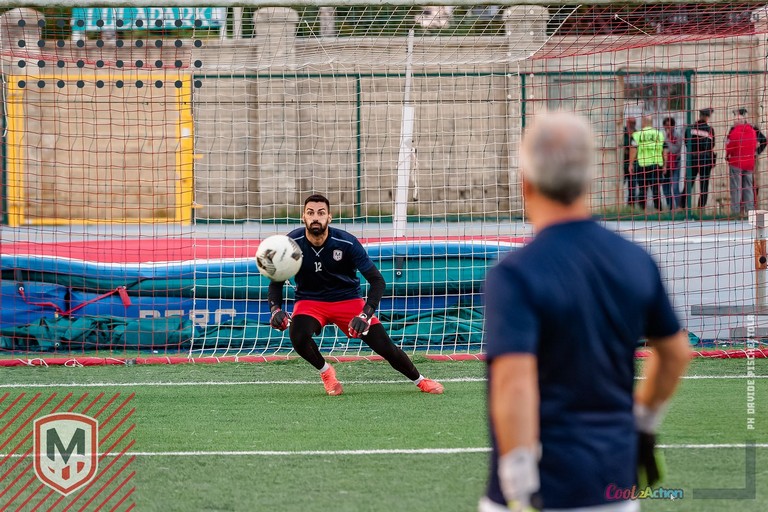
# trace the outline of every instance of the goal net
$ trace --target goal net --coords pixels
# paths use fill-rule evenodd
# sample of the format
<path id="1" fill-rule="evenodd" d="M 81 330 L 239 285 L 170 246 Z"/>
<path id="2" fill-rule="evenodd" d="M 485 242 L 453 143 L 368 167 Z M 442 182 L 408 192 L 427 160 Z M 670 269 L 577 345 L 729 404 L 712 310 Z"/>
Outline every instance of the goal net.
<path id="1" fill-rule="evenodd" d="M 765 153 L 756 157 L 753 183 L 732 181 L 725 143 L 731 127 L 745 122 L 768 133 L 765 108 L 768 10 L 758 2 L 695 2 L 496 5 L 417 6 L 408 3 L 343 5 L 297 2 L 286 8 L 254 3 L 244 7 L 150 7 L 143 0 L 124 7 L 107 0 L 100 9 L 75 1 L 72 8 L 49 7 L 43 0 L 18 5 L 6 2 L 0 21 L 0 64 L 2 68 L 3 159 L 0 306 L 0 356 L 10 358 L 93 356 L 100 358 L 284 356 L 292 351 L 289 337 L 269 327 L 268 281 L 259 274 L 253 257 L 261 239 L 300 227 L 303 199 L 318 192 L 330 198 L 334 225 L 359 237 L 388 283 L 378 315 L 394 341 L 409 352 L 453 356 L 482 354 L 482 289 L 486 268 L 533 236 L 525 219 L 518 164 L 519 139 L 532 118 L 544 110 L 567 109 L 588 117 L 594 128 L 598 157 L 590 201 L 597 219 L 648 249 L 659 262 L 679 315 L 699 350 L 754 346 L 765 333 L 765 237 L 761 208 L 766 207 Z M 628 161 L 631 133 L 647 126 L 666 132 L 665 171 L 639 174 Z M 340 356 L 368 354 L 367 346 L 328 326 L 317 339 L 323 352 Z M 713 133 L 713 162 L 704 166 L 694 157 L 693 136 Z M 292 308 L 293 286 L 286 286 L 287 310 Z"/>

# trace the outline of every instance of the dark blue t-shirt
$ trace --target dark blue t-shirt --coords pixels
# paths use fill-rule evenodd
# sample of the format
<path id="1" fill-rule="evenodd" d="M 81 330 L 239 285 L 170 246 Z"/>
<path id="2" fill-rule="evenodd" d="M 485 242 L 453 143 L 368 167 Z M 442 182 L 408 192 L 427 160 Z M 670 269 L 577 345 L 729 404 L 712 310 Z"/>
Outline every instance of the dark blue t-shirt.
<path id="1" fill-rule="evenodd" d="M 363 297 L 357 270 L 363 273 L 369 270 L 374 264 L 357 238 L 348 232 L 328 226 L 328 238 L 321 247 L 315 247 L 307 240 L 303 226 L 287 234 L 297 242 L 303 253 L 303 259 L 301 267 L 294 279 L 296 284 L 295 300 L 311 300 L 333 302 Z"/>
<path id="2" fill-rule="evenodd" d="M 636 481 L 636 436 L 633 413 L 634 353 L 640 338 L 671 336 L 681 329 L 664 288 L 657 265 L 643 249 L 589 220 L 552 225 L 543 230 L 529 245 L 507 256 L 487 273 L 485 287 L 486 350 L 489 364 L 497 356 L 513 353 L 531 353 L 537 356 L 540 397 L 540 435 L 543 451 L 540 463 L 541 497 L 546 508 L 573 508 L 606 504 L 605 489 L 610 484 L 629 489 Z M 492 432 L 492 467 L 487 496 L 503 504 L 496 471 L 497 451 L 495 439 Z"/>

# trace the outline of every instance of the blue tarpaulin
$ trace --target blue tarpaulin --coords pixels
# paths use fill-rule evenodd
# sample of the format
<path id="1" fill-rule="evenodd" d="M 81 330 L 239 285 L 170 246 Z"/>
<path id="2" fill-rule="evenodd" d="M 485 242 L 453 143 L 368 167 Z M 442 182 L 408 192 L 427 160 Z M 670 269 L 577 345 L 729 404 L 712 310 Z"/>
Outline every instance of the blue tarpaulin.
<path id="1" fill-rule="evenodd" d="M 164 328 L 177 333 L 179 322 L 187 323 L 189 336 L 217 346 L 229 338 L 253 345 L 268 343 L 275 333 L 269 329 L 269 310 L 266 301 L 268 280 L 260 275 L 253 258 L 140 263 L 104 263 L 46 256 L 3 254 L 0 258 L 2 277 L 0 284 L 1 325 L 7 346 L 15 328 L 19 330 L 18 339 L 34 339 L 41 350 L 49 349 L 56 344 L 67 347 L 116 346 L 180 346 L 186 343 L 184 336 L 162 334 Z M 411 242 L 371 244 L 366 248 L 388 282 L 378 315 L 387 324 L 393 340 L 406 345 L 479 343 L 482 325 L 481 292 L 486 269 L 513 246 L 500 242 Z M 85 319 L 97 326 L 82 332 L 93 332 L 93 340 L 80 337 L 73 341 L 68 334 L 78 319 Z M 133 327 L 121 328 L 121 322 L 134 326 L 143 335 L 130 337 Z M 288 285 L 285 289 L 289 307 L 293 288 Z"/>

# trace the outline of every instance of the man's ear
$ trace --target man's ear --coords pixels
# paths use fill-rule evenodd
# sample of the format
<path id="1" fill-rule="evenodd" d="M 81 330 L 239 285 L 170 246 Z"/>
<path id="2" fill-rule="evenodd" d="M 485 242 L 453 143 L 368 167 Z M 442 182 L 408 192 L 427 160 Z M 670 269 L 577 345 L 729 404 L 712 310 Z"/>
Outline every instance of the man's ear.
<path id="1" fill-rule="evenodd" d="M 524 199 L 530 197 L 534 191 L 534 187 L 530 180 L 526 180 L 524 176 L 523 175 L 521 184 L 522 194 Z"/>

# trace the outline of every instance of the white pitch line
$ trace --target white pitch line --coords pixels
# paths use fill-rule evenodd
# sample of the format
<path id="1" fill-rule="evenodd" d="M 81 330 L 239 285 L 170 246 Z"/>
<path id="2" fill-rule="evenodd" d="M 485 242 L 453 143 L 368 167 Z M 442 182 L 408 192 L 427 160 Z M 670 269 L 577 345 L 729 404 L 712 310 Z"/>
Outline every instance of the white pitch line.
<path id="1" fill-rule="evenodd" d="M 431 448 L 397 449 L 321 450 L 257 450 L 235 451 L 179 451 L 157 452 L 126 452 L 126 456 L 147 457 L 229 457 L 252 456 L 277 457 L 298 456 L 340 456 L 395 455 L 445 455 L 475 453 L 487 453 L 492 450 L 488 447 L 466 447 L 462 448 Z M 664 449 L 745 449 L 747 445 L 743 443 L 735 443 L 733 444 L 662 444 L 657 447 Z M 24 456 L 20 454 L 0 454 L 0 456 L 12 458 L 35 457 L 31 454 Z M 748 446 L 761 449 L 768 448 L 768 443 L 750 445 Z M 118 453 L 108 453 L 103 455 L 115 457 Z"/>
<path id="2" fill-rule="evenodd" d="M 682 378 L 685 380 L 707 380 L 738 379 L 768 379 L 768 375 L 749 375 L 743 374 L 741 375 L 723 376 L 699 375 L 683 376 Z"/>
<path id="3" fill-rule="evenodd" d="M 349 450 L 304 450 L 288 451 L 280 450 L 276 451 L 264 450 L 242 451 L 193 451 L 163 452 L 127 452 L 128 455 L 142 456 L 146 457 L 161 456 L 187 457 L 206 456 L 323 456 L 346 455 L 397 455 L 420 454 L 438 454 L 442 455 L 472 453 L 486 453 L 491 451 L 489 447 L 469 447 L 467 448 L 427 448 L 405 449 L 371 449 Z"/>
<path id="4" fill-rule="evenodd" d="M 492 450 L 488 447 L 469 447 L 465 448 L 430 448 L 408 449 L 372 449 L 350 450 L 308 450 L 286 451 L 265 451 L 261 450 L 251 451 L 206 451 L 152 452 L 129 452 L 130 455 L 149 457 L 156 456 L 174 456 L 178 457 L 195 456 L 291 456 L 295 455 L 306 456 L 341 455 L 387 455 L 410 454 L 452 454 L 475 453 L 487 453 Z M 668 449 L 741 449 L 746 448 L 746 444 L 664 444 L 658 445 L 659 448 Z M 749 445 L 757 448 L 768 448 L 768 443 Z"/>
<path id="5" fill-rule="evenodd" d="M 80 388 L 103 387 L 165 387 L 206 386 L 231 386 L 254 385 L 318 385 L 320 380 L 272 380 L 270 381 L 193 381 L 178 382 L 166 381 L 127 382 L 103 382 L 81 383 L 76 382 L 66 383 L 6 383 L 0 384 L 0 389 L 37 388 Z M 768 379 L 768 375 L 756 375 L 752 376 L 742 375 L 691 375 L 682 377 L 686 380 L 734 380 L 757 379 Z M 353 381 L 341 381 L 345 384 L 355 385 L 372 384 L 410 384 L 410 381 L 398 380 L 357 380 Z M 436 379 L 441 382 L 454 383 L 463 383 L 486 382 L 486 377 L 461 377 L 455 378 Z M 642 376 L 635 379 L 641 380 Z"/>
<path id="6" fill-rule="evenodd" d="M 125 456 L 148 457 L 158 457 L 162 456 L 177 457 L 242 456 L 323 456 L 346 455 L 388 455 L 411 454 L 442 454 L 485 453 L 490 452 L 490 448 L 486 447 L 468 448 L 426 448 L 404 449 L 374 449 L 342 450 L 260 450 L 238 451 L 179 451 L 157 452 L 126 452 Z M 15 453 L 11 454 L 0 453 L 0 457 L 19 458 L 34 458 L 35 454 L 23 455 Z M 99 456 L 109 456 L 113 457 L 120 454 L 116 452 L 102 453 Z"/>
<path id="7" fill-rule="evenodd" d="M 761 449 L 768 448 L 768 443 L 757 443 L 748 445 L 745 443 L 737 443 L 729 444 L 662 444 L 658 445 L 659 448 L 670 449 L 744 449 L 748 447 L 760 448 Z"/>
<path id="8" fill-rule="evenodd" d="M 164 382 L 160 381 L 150 382 L 113 383 L 107 382 L 81 383 L 59 383 L 55 384 L 47 383 L 28 384 L 12 383 L 0 384 L 0 389 L 5 388 L 47 388 L 70 387 L 131 387 L 146 386 L 150 387 L 157 386 L 208 386 L 263 385 L 317 385 L 322 382 L 319 380 L 250 381 L 210 381 L 188 382 Z M 347 381 L 343 380 L 343 384 L 413 384 L 409 381 L 399 380 L 367 380 Z M 437 379 L 441 382 L 486 382 L 485 377 L 464 377 L 460 378 Z"/>

